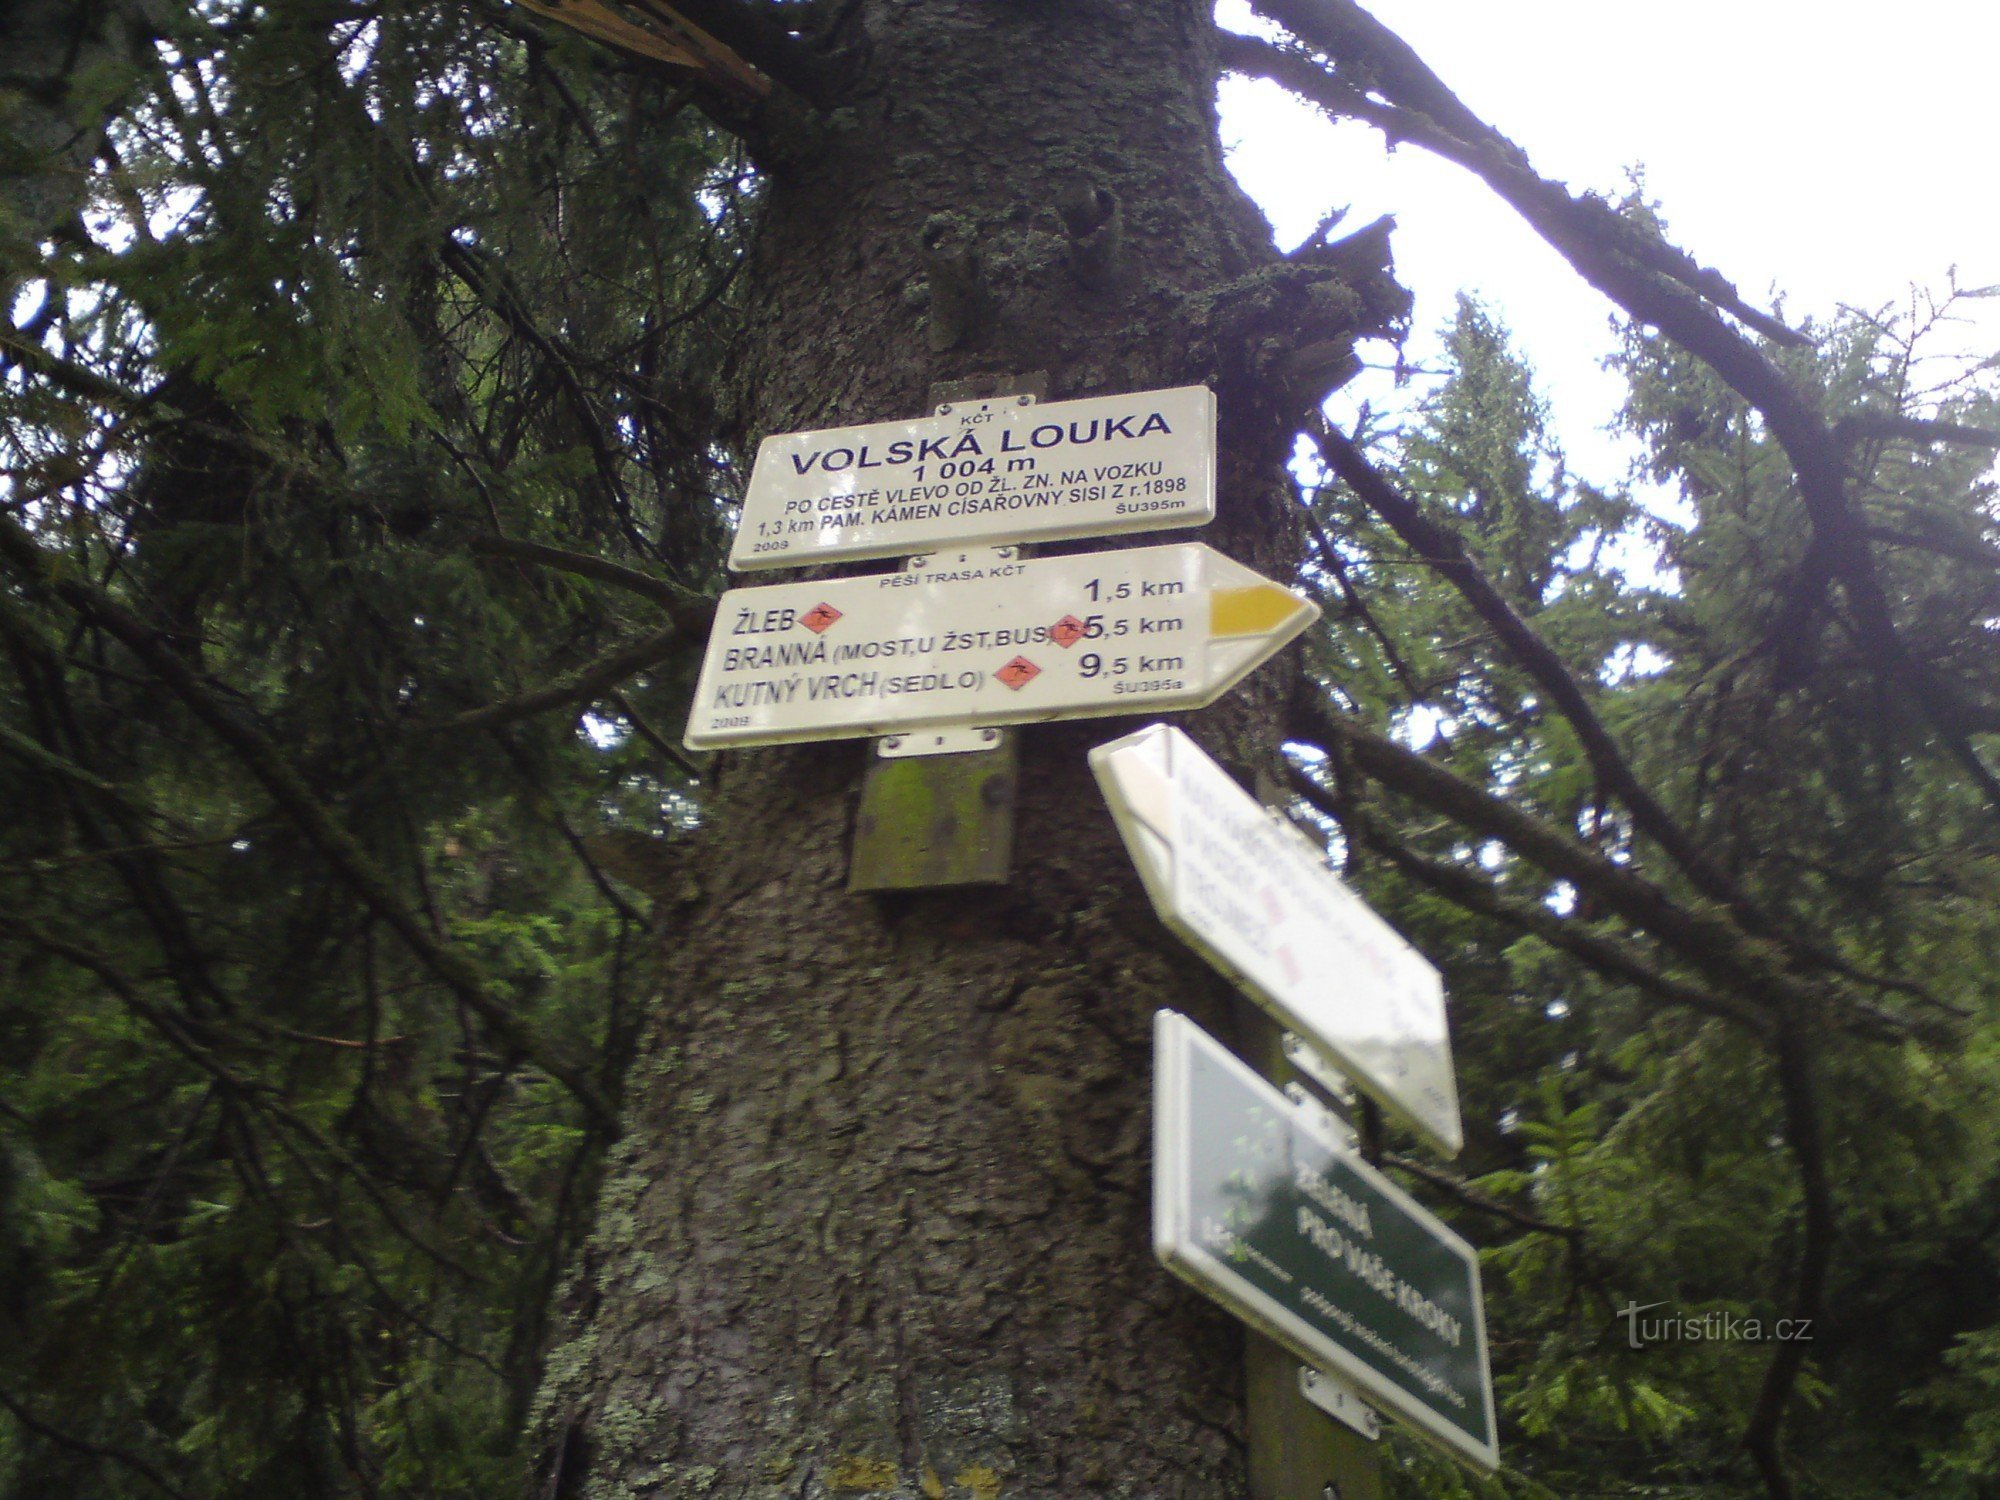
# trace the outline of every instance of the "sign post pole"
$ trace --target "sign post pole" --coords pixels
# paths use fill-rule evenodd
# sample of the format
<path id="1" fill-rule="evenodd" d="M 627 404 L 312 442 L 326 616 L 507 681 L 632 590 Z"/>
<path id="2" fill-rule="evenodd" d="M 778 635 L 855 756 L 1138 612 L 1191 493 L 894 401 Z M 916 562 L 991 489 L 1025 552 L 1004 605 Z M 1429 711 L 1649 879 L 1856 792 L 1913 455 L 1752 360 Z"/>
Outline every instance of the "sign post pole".
<path id="1" fill-rule="evenodd" d="M 1343 1426 L 1316 1408 L 1301 1391 L 1298 1357 L 1254 1328 L 1245 1328 L 1245 1395 L 1250 1498 L 1263 1500 L 1380 1500 L 1383 1492 L 1378 1444 Z M 1282 1028 L 1248 999 L 1239 995 L 1233 1008 L 1239 1055 L 1280 1088 L 1298 1076 L 1286 1057 Z"/>
<path id="2" fill-rule="evenodd" d="M 1245 1367 L 1249 1494 L 1252 1500 L 1380 1500 L 1384 1492 L 1378 1446 L 1315 1408 L 1300 1391 L 1298 1358 L 1253 1329 L 1246 1329 Z"/>

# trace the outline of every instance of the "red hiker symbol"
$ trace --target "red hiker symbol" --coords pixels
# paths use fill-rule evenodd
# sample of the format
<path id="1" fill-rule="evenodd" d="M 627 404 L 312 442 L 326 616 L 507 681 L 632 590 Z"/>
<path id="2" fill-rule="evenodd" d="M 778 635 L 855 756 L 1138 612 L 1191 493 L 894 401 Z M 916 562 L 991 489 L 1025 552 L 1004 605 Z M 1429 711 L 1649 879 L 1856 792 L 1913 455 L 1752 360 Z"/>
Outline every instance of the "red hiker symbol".
<path id="1" fill-rule="evenodd" d="M 842 612 L 823 601 L 801 616 L 801 623 L 816 634 L 822 634 L 842 617 Z"/>
<path id="2" fill-rule="evenodd" d="M 1017 655 L 996 672 L 996 677 L 1009 688 L 1018 691 L 1040 673 L 1041 669 L 1024 657 Z"/>
<path id="3" fill-rule="evenodd" d="M 1049 629 L 1049 638 L 1062 648 L 1067 649 L 1087 634 L 1087 625 L 1073 615 L 1066 615 Z"/>

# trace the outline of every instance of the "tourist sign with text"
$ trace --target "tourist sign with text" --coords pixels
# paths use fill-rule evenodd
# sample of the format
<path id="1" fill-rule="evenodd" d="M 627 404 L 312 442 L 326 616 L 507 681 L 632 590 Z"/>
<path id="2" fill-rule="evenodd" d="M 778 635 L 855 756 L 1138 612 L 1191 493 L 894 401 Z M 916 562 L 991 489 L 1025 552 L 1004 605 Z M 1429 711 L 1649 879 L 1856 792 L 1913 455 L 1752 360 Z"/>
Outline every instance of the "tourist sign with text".
<path id="1" fill-rule="evenodd" d="M 1152 901 L 1167 925 L 1350 1078 L 1448 1154 L 1459 1152 L 1462 1134 L 1442 984 L 1437 970 L 1327 867 L 1323 852 L 1281 816 L 1260 805 L 1179 729 L 1156 725 L 1091 751 L 1090 762 Z"/>
<path id="2" fill-rule="evenodd" d="M 1306 1360 L 1333 1373 L 1434 1442 L 1490 1471 L 1499 1465 L 1478 1259 L 1472 1248 L 1344 1145 L 1321 1134 L 1306 1114 L 1182 1015 L 1161 1010 L 1156 1021 L 1154 1236 L 1156 1252 L 1169 1269 Z"/>
<path id="3" fill-rule="evenodd" d="M 1317 606 L 1200 543 L 1023 560 L 992 550 L 936 555 L 927 567 L 906 572 L 731 590 L 720 598 L 685 739 L 699 749 L 877 736 L 930 726 L 988 726 L 1199 707 L 1214 700 L 1318 618 Z"/>
<path id="4" fill-rule="evenodd" d="M 931 417 L 768 437 L 759 447 L 729 562 L 738 571 L 923 553 L 942 547 L 1129 533 L 1207 524 L 1215 515 L 1215 397 L 1204 387 L 1186 387 L 1036 405 L 1011 397 L 952 404 Z"/>

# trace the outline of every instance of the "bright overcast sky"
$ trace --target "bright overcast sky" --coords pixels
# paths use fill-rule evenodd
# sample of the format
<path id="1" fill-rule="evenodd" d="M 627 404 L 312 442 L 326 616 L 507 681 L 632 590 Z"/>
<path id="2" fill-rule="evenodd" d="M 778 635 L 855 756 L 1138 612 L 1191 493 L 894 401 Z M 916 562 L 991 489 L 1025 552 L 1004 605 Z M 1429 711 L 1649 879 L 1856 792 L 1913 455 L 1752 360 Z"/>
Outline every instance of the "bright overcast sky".
<path id="1" fill-rule="evenodd" d="M 1639 165 L 1680 246 L 1736 282 L 1754 304 L 1782 289 L 1788 317 L 1830 315 L 1840 303 L 1875 308 L 1907 302 L 1913 281 L 1941 290 L 1953 265 L 1961 287 L 2000 284 L 2000 125 L 1992 78 L 2000 62 L 2000 7 L 1989 0 L 1903 0 L 1895 6 L 1831 0 L 1375 0 L 1368 8 L 1410 42 L 1475 111 L 1526 149 L 1537 169 L 1572 186 L 1616 193 Z M 1557 408 L 1564 441 L 1591 477 L 1616 478 L 1614 454 L 1593 432 L 1610 418 L 1617 388 L 1594 365 L 1608 347 L 1607 306 L 1469 175 L 1408 145 L 1388 156 L 1375 132 L 1353 122 L 1335 128 L 1270 85 L 1229 80 L 1222 91 L 1224 134 L 1236 173 L 1269 214 L 1286 248 L 1303 238 L 1333 205 L 1349 204 L 1351 229 L 1384 212 L 1396 214 L 1398 272 L 1417 294 L 1416 326 L 1426 334 L 1449 316 L 1457 289 L 1474 290 L 1514 329 Z M 1975 304 L 1982 322 L 1970 340 L 1987 352 L 2000 348 L 2000 301 Z M 1239 24 L 1240 0 L 1223 0 L 1224 24 Z"/>

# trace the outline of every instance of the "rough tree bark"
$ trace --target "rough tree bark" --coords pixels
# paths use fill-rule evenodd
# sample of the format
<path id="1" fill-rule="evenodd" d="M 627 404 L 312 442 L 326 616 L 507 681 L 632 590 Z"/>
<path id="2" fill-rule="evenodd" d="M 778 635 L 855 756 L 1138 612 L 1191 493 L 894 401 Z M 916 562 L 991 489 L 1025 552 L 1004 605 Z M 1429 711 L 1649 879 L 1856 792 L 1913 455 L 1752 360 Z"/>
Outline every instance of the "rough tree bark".
<path id="1" fill-rule="evenodd" d="M 1245 1482 L 1241 1336 L 1232 1322 L 1168 1279 L 1149 1255 L 1150 1014 L 1172 1004 L 1227 1032 L 1227 993 L 1152 918 L 1085 767 L 1084 749 L 1133 726 L 1099 721 L 1025 732 L 1016 879 L 1004 889 L 885 898 L 844 893 L 849 827 L 866 748 L 850 743 L 721 756 L 708 805 L 698 902 L 678 908 L 666 987 L 627 1084 L 626 1134 L 613 1151 L 593 1236 L 565 1296 L 566 1333 L 551 1352 L 540 1408 L 543 1496 L 1240 1496 Z M 1327 384 L 1352 335 L 1400 314 L 1379 231 L 1348 251 L 1286 263 L 1221 164 L 1210 0 L 862 0 L 862 71 L 810 150 L 786 150 L 775 164 L 750 281 L 753 334 L 737 378 L 741 437 L 921 412 L 931 382 L 977 373 L 1049 370 L 1052 398 L 1208 382 L 1222 400 L 1221 519 L 1205 539 L 1280 578 L 1299 556 L 1282 469 L 1296 413 Z M 1285 657 L 1192 725 L 1213 751 L 1246 770 L 1271 751 L 1292 675 Z"/>

